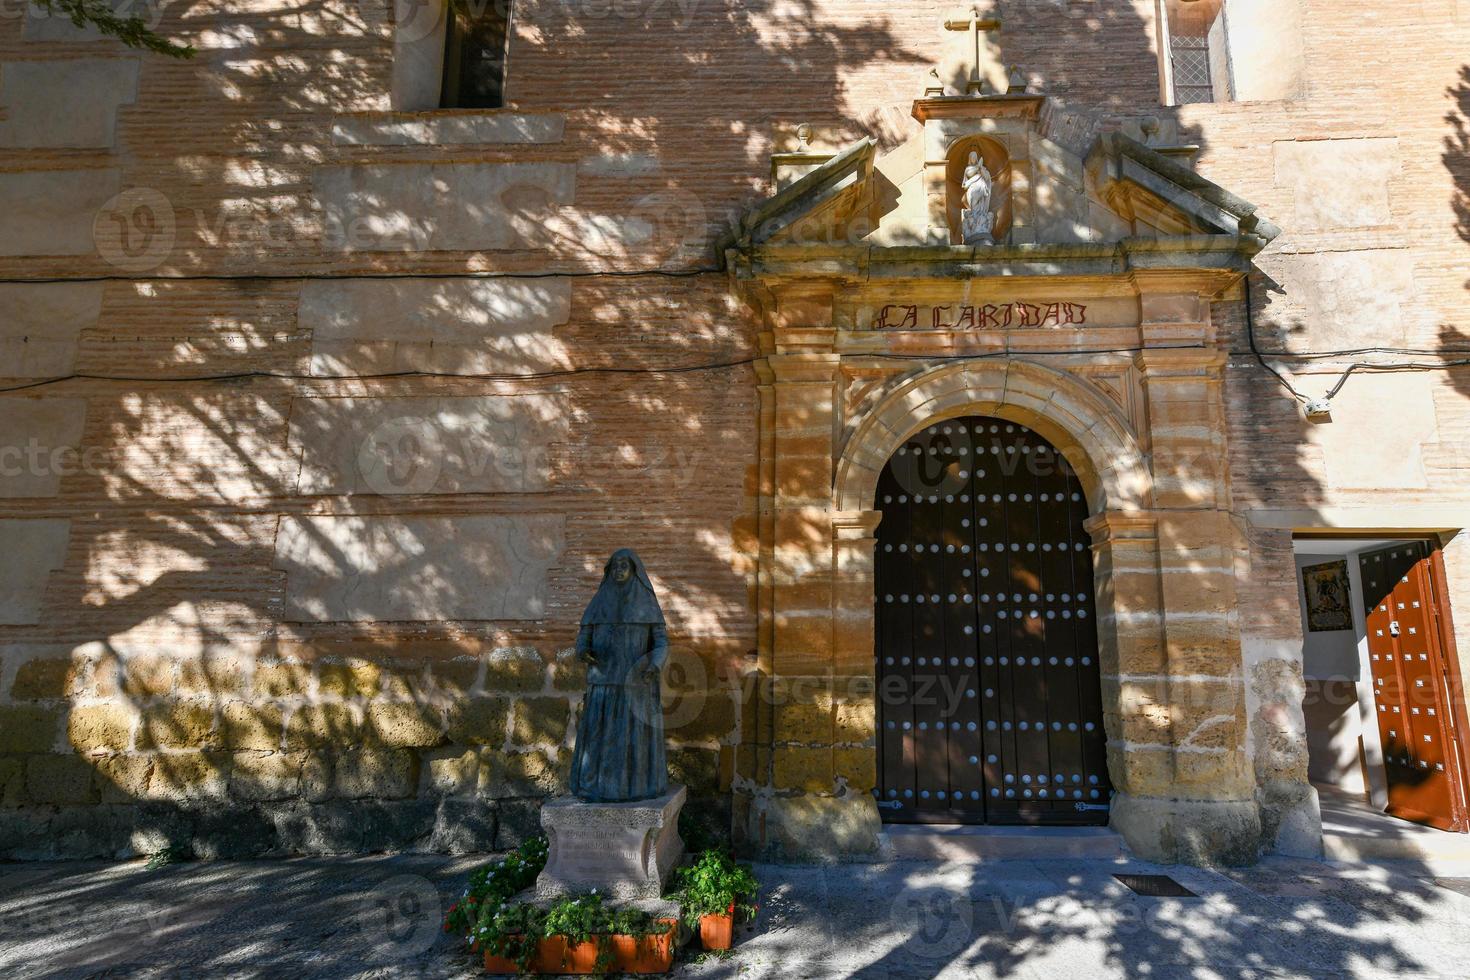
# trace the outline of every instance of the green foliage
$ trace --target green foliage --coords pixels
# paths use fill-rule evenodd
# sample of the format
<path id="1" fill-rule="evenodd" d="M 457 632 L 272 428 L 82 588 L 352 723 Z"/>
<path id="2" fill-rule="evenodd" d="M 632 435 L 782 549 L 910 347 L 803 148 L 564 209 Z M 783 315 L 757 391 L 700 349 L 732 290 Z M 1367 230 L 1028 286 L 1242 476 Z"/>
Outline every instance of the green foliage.
<path id="1" fill-rule="evenodd" d="M 724 850 L 708 850 L 701 853 L 692 864 L 677 869 L 675 873 L 678 886 L 676 896 L 680 902 L 684 919 L 695 926 L 702 915 L 730 913 L 732 907 L 737 914 L 753 917 L 756 910 L 752 903 L 759 886 L 748 866 L 739 864 Z"/>
<path id="2" fill-rule="evenodd" d="M 472 928 L 487 921 L 497 913 L 502 905 L 519 892 L 533 885 L 546 862 L 548 842 L 545 837 L 535 837 L 523 842 L 521 846 L 501 860 L 474 870 L 469 877 L 469 886 L 460 899 L 447 912 L 444 925 L 445 932 L 468 934 Z"/>
<path id="3" fill-rule="evenodd" d="M 616 909 L 605 907 L 601 896 L 594 893 L 566 897 L 545 909 L 526 903 L 504 906 L 477 926 L 472 937 L 487 951 L 513 960 L 521 972 L 527 972 L 540 940 L 564 935 L 570 944 L 595 942 L 598 949 L 596 969 L 604 973 L 612 963 L 613 953 L 610 937 L 614 935 L 639 937 L 667 934 L 672 924 L 654 918 L 645 912 L 632 908 Z"/>
<path id="4" fill-rule="evenodd" d="M 444 930 L 468 936 L 467 940 L 496 955 L 511 958 L 522 972 L 527 972 L 540 940 L 564 935 L 570 943 L 597 942 L 599 971 L 605 971 L 612 961 L 611 935 L 645 936 L 666 934 L 670 926 L 639 910 L 607 908 L 597 893 L 567 897 L 544 909 L 528 903 L 509 903 L 512 897 L 534 884 L 547 859 L 548 841 L 543 837 L 531 838 L 500 861 L 478 868 L 469 875 L 469 888 L 445 915 Z"/>
<path id="5" fill-rule="evenodd" d="M 191 848 L 186 844 L 174 844 L 149 855 L 145 866 L 145 870 L 155 870 L 173 864 L 191 860 L 194 856 Z"/>
<path id="6" fill-rule="evenodd" d="M 527 903 L 500 907 L 492 916 L 478 924 L 471 938 L 492 954 L 508 958 L 515 962 L 519 972 L 527 973 L 542 933 L 545 911 Z"/>
<path id="7" fill-rule="evenodd" d="M 109 0 L 31 0 L 32 4 L 50 14 L 66 15 L 76 27 L 92 26 L 105 35 L 115 38 L 127 46 L 177 58 L 191 58 L 196 52 L 192 46 L 178 44 L 155 33 L 139 15 L 119 16 Z"/>

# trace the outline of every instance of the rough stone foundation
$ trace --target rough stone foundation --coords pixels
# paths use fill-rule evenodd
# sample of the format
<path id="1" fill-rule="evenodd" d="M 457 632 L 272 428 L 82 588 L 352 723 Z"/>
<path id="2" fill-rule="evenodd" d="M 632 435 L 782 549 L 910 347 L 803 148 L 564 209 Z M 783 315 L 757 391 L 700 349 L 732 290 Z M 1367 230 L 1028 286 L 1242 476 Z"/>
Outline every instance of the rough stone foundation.
<path id="1" fill-rule="evenodd" d="M 564 792 L 582 683 L 581 669 L 569 650 L 548 663 L 535 648 L 518 647 L 421 666 L 352 659 L 315 663 L 257 660 L 253 665 L 96 655 L 34 658 L 7 666 L 9 698 L 0 703 L 0 854 L 15 858 L 124 857 L 173 849 L 205 857 L 398 851 L 462 853 L 510 848 L 539 829 L 540 800 Z M 671 747 L 671 769 L 707 798 L 718 790 L 718 748 Z M 713 738 L 734 718 L 727 701 L 723 709 L 687 711 L 676 736 Z"/>

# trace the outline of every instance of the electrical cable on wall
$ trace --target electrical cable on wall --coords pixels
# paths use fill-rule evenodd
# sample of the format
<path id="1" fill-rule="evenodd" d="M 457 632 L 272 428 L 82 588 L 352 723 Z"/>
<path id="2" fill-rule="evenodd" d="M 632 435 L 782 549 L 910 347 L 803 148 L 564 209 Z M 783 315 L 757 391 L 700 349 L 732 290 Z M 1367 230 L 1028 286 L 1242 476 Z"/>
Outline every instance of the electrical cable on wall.
<path id="1" fill-rule="evenodd" d="M 674 375 L 723 370 L 747 366 L 762 360 L 762 355 L 731 360 L 664 367 L 631 367 L 597 366 L 538 372 L 494 374 L 429 371 L 405 371 L 349 375 L 315 375 L 296 372 L 250 371 L 200 375 L 153 376 L 74 373 L 0 388 L 0 394 L 40 388 L 77 380 L 150 384 L 170 384 L 228 382 L 262 379 L 311 382 L 344 382 L 426 378 L 497 382 L 519 382 L 571 378 L 588 375 Z M 958 355 L 884 354 L 864 355 L 875 359 L 908 361 L 961 360 L 982 360 L 1016 356 L 1062 356 L 1139 353 L 1148 350 L 1204 350 L 1202 345 L 1167 345 L 1100 348 L 1011 351 L 1007 350 Z M 1351 374 L 1361 371 L 1424 371 L 1470 366 L 1470 358 L 1437 363 L 1386 363 L 1356 362 L 1346 370 L 1326 396 L 1328 400 L 1342 389 Z M 1287 380 L 1265 362 L 1258 351 L 1229 351 L 1232 356 L 1256 356 L 1267 370 L 1302 403 L 1313 400 L 1294 389 Z M 1322 352 L 1314 356 L 1341 356 L 1336 352 Z"/>
<path id="2" fill-rule="evenodd" d="M 1343 388 L 1354 373 L 1364 371 L 1384 373 L 1430 371 L 1470 366 L 1470 359 L 1452 359 L 1436 363 L 1416 362 L 1354 362 L 1348 366 L 1323 396 L 1314 398 L 1301 392 L 1280 372 L 1268 362 L 1258 346 L 1255 331 L 1250 276 L 1248 272 L 1244 278 L 1246 331 L 1251 353 L 1265 370 L 1271 373 L 1296 400 L 1301 403 L 1308 418 L 1323 419 L 1330 417 L 1330 402 Z M 1369 347 L 1343 350 L 1278 354 L 1283 359 L 1311 360 L 1338 357 L 1348 357 L 1374 353 L 1434 356 L 1457 353 L 1470 353 L 1470 348 L 1444 348 L 1436 350 L 1384 347 Z"/>
<path id="3" fill-rule="evenodd" d="M 76 373 L 0 387 L 0 395 L 80 380 L 157 384 L 227 382 L 260 379 L 333 382 L 390 380 L 400 378 L 435 378 L 505 382 L 547 380 L 588 375 L 672 375 L 729 369 L 753 364 L 762 357 L 752 356 L 740 359 L 666 367 L 588 367 L 525 373 L 487 374 L 423 371 L 407 371 L 352 375 L 314 375 L 295 372 L 251 371 L 196 375 L 144 376 Z M 477 273 L 356 273 L 345 275 L 262 274 L 135 277 L 113 276 L 29 278 L 0 278 L 6 284 L 167 281 L 327 281 L 343 279 L 467 279 L 633 278 L 651 276 L 682 278 L 725 274 L 723 267 L 693 267 L 683 269 L 611 270 L 575 272 Z M 1328 415 L 1330 399 L 1338 395 L 1354 372 L 1431 371 L 1470 366 L 1470 358 L 1436 362 L 1357 362 L 1350 364 L 1324 396 L 1316 399 L 1300 391 L 1260 350 L 1256 339 L 1250 275 L 1244 276 L 1246 332 L 1249 351 L 1229 350 L 1231 356 L 1252 356 L 1312 417 Z M 887 354 L 867 355 L 889 360 L 976 360 L 1010 356 L 1053 356 L 1132 353 L 1164 349 L 1203 349 L 1202 345 L 1177 345 L 1166 347 L 1131 346 L 1090 349 L 1064 349 L 984 352 L 964 355 Z M 1470 348 L 1443 348 L 1438 350 L 1378 346 L 1337 350 L 1281 353 L 1272 356 L 1293 360 L 1315 360 L 1371 354 L 1394 354 L 1410 356 L 1440 356 L 1451 353 L 1470 353 Z"/>

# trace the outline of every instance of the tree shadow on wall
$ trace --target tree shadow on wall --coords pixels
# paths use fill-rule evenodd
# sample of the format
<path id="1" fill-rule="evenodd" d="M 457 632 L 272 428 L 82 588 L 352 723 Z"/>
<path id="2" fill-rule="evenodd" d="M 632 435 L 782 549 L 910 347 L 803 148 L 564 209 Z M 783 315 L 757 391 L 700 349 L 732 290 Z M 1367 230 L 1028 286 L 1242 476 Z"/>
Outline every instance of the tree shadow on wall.
<path id="1" fill-rule="evenodd" d="M 520 147 L 353 148 L 332 132 L 345 114 L 383 109 L 392 59 L 384 13 L 323 3 L 222 17 L 169 8 L 159 28 L 200 48 L 193 62 L 147 60 L 138 102 L 121 110 L 117 160 L 134 195 L 99 217 L 99 255 L 75 260 L 72 273 L 107 277 L 102 321 L 79 338 L 75 370 L 158 380 L 73 382 L 46 391 L 88 402 L 83 444 L 103 462 L 61 479 L 58 510 L 70 524 L 67 553 L 44 598 L 43 624 L 6 629 L 7 639 L 32 646 L 15 703 L 39 734 L 22 745 L 6 789 L 28 805 L 7 818 L 6 850 L 31 856 L 175 852 L 224 857 L 260 853 L 505 847 L 535 828 L 535 801 L 561 788 L 582 679 L 567 649 L 608 552 L 634 544 L 654 568 L 679 648 L 675 693 L 692 700 L 754 645 L 742 559 L 754 454 L 753 333 L 720 275 L 596 277 L 596 269 L 708 268 L 725 215 L 760 193 L 771 108 L 799 114 L 828 108 L 849 66 L 911 58 L 878 16 L 835 25 L 805 3 L 724 4 L 676 25 L 599 27 L 559 4 L 516 40 L 518 109 L 566 114 L 567 138 L 548 152 L 557 174 L 576 173 L 578 202 L 555 208 L 556 179 L 509 184 L 491 201 L 468 196 L 411 211 L 393 189 L 359 181 L 336 214 L 316 200 L 335 175 L 387 161 L 447 168 L 527 155 Z M 670 726 L 677 775 L 705 794 L 728 784 L 736 710 L 722 696 Z M 566 277 L 476 280 L 404 299 L 390 283 L 354 335 L 333 285 L 353 276 L 555 273 Z M 600 88 L 563 105 L 567 64 L 608 68 Z M 691 100 L 686 89 L 715 74 L 733 101 Z M 427 370 L 489 377 L 359 379 L 359 375 Z M 200 111 L 182 126 L 158 108 L 174 98 Z M 457 541 L 445 529 L 457 517 L 488 526 Z M 686 374 L 666 369 L 726 361 L 731 368 Z M 804 79 L 801 87 L 770 87 L 773 74 Z M 531 566 L 535 589 L 506 570 Z M 391 531 L 356 534 L 381 517 Z"/>
<path id="2" fill-rule="evenodd" d="M 1444 140 L 1444 151 L 1441 158 L 1453 184 L 1451 206 L 1455 219 L 1455 232 L 1462 241 L 1470 245 L 1470 64 L 1460 67 L 1458 82 L 1445 93 L 1453 106 L 1444 118 L 1449 131 Z M 1470 325 L 1447 323 L 1440 326 L 1440 346 L 1445 355 L 1454 360 L 1470 360 Z M 1457 392 L 1470 399 L 1470 370 L 1462 368 L 1450 372 L 1449 377 Z M 1470 464 L 1470 442 L 1458 447 L 1460 465 Z M 1470 293 L 1470 278 L 1462 284 Z"/>

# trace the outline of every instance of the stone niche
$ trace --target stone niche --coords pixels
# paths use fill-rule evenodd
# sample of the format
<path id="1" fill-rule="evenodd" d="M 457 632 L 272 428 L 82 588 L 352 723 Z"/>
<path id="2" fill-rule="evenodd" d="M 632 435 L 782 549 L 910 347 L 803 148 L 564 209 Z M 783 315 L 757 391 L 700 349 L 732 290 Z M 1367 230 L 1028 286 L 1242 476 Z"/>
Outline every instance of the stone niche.
<path id="1" fill-rule="evenodd" d="M 992 138 L 977 135 L 959 138 L 949 147 L 945 172 L 946 216 L 950 245 L 964 245 L 961 229 L 961 215 L 964 199 L 962 181 L 971 151 L 978 152 L 993 180 L 991 207 L 994 218 L 991 230 L 994 242 L 1007 243 L 1012 220 L 1010 156 L 1004 145 Z"/>
<path id="2" fill-rule="evenodd" d="M 913 116 L 923 124 L 924 185 L 928 208 L 927 244 L 956 245 L 963 243 L 960 227 L 962 193 L 961 182 L 970 151 L 979 152 L 994 180 L 991 205 L 995 215 L 993 238 L 997 245 L 1032 243 L 1035 239 L 1031 211 L 1032 144 L 1045 96 L 1019 93 L 996 95 L 922 97 L 914 103 Z"/>

